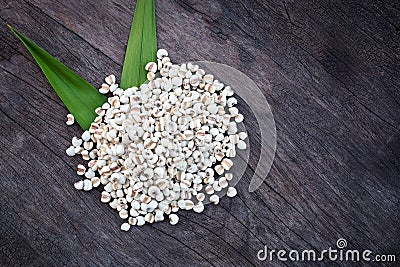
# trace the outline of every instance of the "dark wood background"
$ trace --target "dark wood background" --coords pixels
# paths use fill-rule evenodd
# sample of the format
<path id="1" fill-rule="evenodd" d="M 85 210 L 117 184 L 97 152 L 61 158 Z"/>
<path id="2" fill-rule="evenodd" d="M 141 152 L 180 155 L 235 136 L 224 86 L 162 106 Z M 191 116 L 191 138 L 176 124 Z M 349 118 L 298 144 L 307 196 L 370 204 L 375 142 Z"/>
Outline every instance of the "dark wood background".
<path id="1" fill-rule="evenodd" d="M 64 152 L 73 136 L 81 132 L 77 125 L 67 128 L 65 124 L 67 111 L 27 51 L 6 26 L 7 21 L 94 85 L 99 86 L 103 78 L 110 73 L 120 74 L 134 6 L 131 1 L 96 0 L 78 1 L 48 0 L 8 1 L 0 0 L 0 156 L 0 266 L 265 266 L 309 266 L 311 263 L 265 262 L 257 261 L 257 252 L 266 245 L 272 249 L 324 249 L 335 247 L 337 238 L 346 238 L 349 249 L 369 249 L 376 253 L 397 255 L 397 267 L 400 260 L 399 196 L 400 190 L 400 78 L 400 5 L 398 1 L 365 0 L 353 1 L 264 1 L 260 0 L 236 1 L 156 1 L 158 46 L 168 49 L 174 62 L 206 60 L 224 63 L 243 71 L 261 87 L 273 110 L 278 135 L 276 158 L 267 179 L 257 191 L 249 193 L 247 189 L 252 172 L 250 167 L 238 186 L 238 198 L 223 198 L 219 206 L 207 206 L 204 213 L 180 212 L 180 222 L 176 227 L 165 223 L 135 227 L 126 233 L 118 230 L 122 221 L 113 210 L 99 201 L 100 190 L 87 193 L 76 191 L 72 183 L 78 179 L 74 167 L 83 160 L 68 157 Z M 353 265 L 345 262 L 324 262 L 324 266 Z M 254 132 L 250 137 L 254 148 L 258 145 Z M 255 152 L 251 164 L 258 160 Z"/>

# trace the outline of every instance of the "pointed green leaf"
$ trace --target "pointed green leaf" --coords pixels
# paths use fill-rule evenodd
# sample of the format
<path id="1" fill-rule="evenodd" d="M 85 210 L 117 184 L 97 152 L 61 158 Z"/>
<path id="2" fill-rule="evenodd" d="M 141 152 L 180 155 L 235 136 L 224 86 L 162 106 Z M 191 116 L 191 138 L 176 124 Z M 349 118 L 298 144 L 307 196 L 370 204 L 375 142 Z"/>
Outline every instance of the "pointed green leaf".
<path id="1" fill-rule="evenodd" d="M 121 88 L 125 89 L 134 86 L 138 86 L 147 80 L 147 73 L 144 68 L 146 64 L 151 61 L 156 62 L 157 43 L 156 36 L 156 24 L 154 0 L 137 0 L 135 11 L 125 56 L 123 68 L 120 83 Z"/>
<path id="2" fill-rule="evenodd" d="M 11 30 L 22 42 L 35 59 L 50 83 L 56 92 L 75 119 L 84 130 L 88 129 L 96 116 L 95 109 L 103 104 L 107 99 L 104 95 L 100 94 L 96 88 L 95 88 L 82 78 L 29 39 L 16 30 L 10 25 L 8 25 Z"/>

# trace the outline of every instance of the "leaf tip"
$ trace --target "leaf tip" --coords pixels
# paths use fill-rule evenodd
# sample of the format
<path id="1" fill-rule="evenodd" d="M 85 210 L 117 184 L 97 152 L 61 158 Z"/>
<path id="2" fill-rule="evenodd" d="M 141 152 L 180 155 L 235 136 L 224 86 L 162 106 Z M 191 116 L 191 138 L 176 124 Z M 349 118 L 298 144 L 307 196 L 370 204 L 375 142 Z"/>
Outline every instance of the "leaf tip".
<path id="1" fill-rule="evenodd" d="M 14 27 L 13 28 L 11 24 L 7 23 L 6 23 L 8 27 L 12 32 L 14 35 L 18 36 L 18 32 Z"/>

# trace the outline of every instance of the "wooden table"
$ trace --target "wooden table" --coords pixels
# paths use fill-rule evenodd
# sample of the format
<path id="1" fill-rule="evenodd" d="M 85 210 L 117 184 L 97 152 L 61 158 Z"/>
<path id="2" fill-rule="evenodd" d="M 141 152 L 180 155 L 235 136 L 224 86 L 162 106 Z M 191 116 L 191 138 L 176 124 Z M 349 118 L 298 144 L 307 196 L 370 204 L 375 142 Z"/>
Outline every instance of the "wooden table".
<path id="1" fill-rule="evenodd" d="M 206 60 L 224 63 L 240 70 L 256 81 L 273 109 L 277 130 L 277 146 L 276 157 L 271 170 L 262 186 L 252 194 L 248 192 L 249 179 L 243 178 L 238 185 L 238 197 L 231 199 L 223 198 L 218 206 L 207 206 L 204 213 L 180 212 L 180 223 L 175 226 L 164 223 L 135 227 L 126 233 L 119 230 L 121 220 L 116 212 L 99 201 L 100 189 L 85 193 L 73 189 L 73 182 L 78 179 L 74 168 L 82 159 L 68 157 L 64 152 L 73 136 L 82 132 L 77 125 L 67 128 L 65 124 L 67 111 L 25 48 L 7 28 L 7 21 L 94 85 L 99 86 L 103 78 L 110 73 L 120 74 L 134 6 L 130 1 L 102 0 L 72 1 L 50 0 L 0 1 L 0 85 L 0 156 L 0 266 L 266 266 L 309 266 L 311 262 L 307 263 L 257 260 L 257 253 L 267 245 L 269 249 L 321 250 L 336 246 L 338 238 L 347 239 L 347 249 L 371 250 L 376 254 L 395 254 L 400 262 L 399 200 L 400 186 L 400 78 L 400 5 L 394 1 L 252 1 L 156 1 L 158 46 L 168 49 L 174 62 Z M 325 262 L 321 265 L 351 265 L 351 262 Z M 253 137 L 252 146 L 258 146 Z M 252 177 L 251 168 L 246 175 Z"/>

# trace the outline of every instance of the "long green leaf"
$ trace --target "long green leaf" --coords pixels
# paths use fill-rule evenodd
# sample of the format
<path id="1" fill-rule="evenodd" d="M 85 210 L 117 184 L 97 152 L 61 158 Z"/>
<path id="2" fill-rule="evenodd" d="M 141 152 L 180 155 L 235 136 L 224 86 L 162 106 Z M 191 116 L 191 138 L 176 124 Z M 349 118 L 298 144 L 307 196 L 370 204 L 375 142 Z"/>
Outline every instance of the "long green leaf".
<path id="1" fill-rule="evenodd" d="M 79 124 L 84 130 L 88 129 L 96 116 L 95 109 L 103 104 L 107 99 L 104 95 L 100 94 L 96 88 L 95 88 L 82 78 L 29 39 L 16 30 L 10 25 L 8 25 L 12 32 L 19 38 L 35 59 L 50 83 L 60 98 Z"/>
<path id="2" fill-rule="evenodd" d="M 157 42 L 156 37 L 156 24 L 154 0 L 137 0 L 135 11 L 125 56 L 123 68 L 120 83 L 121 88 L 125 89 L 134 86 L 138 86 L 147 80 L 147 73 L 144 68 L 147 62 L 156 61 Z"/>

